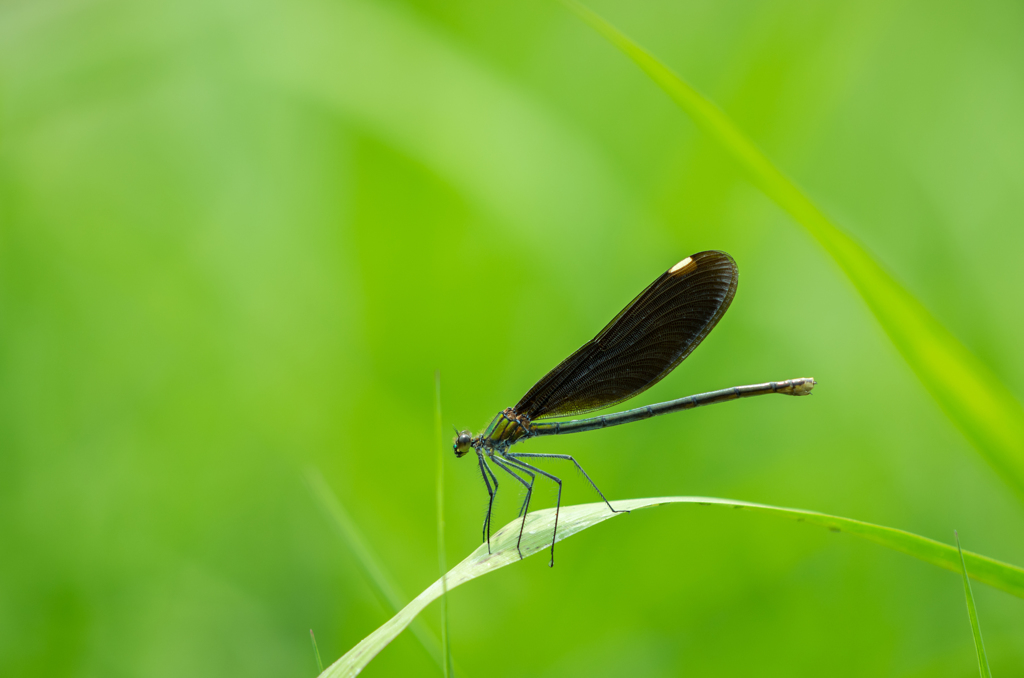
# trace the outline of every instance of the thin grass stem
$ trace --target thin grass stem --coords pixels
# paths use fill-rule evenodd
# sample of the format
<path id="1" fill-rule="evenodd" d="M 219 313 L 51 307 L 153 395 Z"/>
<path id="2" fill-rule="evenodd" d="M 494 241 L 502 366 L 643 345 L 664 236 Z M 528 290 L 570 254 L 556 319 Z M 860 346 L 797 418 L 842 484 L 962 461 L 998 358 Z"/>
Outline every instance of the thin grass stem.
<path id="1" fill-rule="evenodd" d="M 439 568 L 442 586 L 441 609 L 441 629 L 442 663 L 443 675 L 447 678 L 452 677 L 450 642 L 448 628 L 447 582 L 447 570 L 445 548 L 444 491 L 444 469 L 445 445 L 442 421 L 441 390 L 441 376 L 438 369 L 435 373 L 435 436 L 438 446 L 436 488 L 437 518 L 437 537 Z"/>
<path id="2" fill-rule="evenodd" d="M 339 500 L 330 489 L 323 477 L 316 468 L 308 467 L 305 472 L 306 480 L 315 499 L 339 534 L 352 550 L 360 567 L 378 600 L 394 614 L 404 607 L 403 596 Z M 422 620 L 416 619 L 410 628 L 416 638 L 439 667 L 443 668 L 441 643 Z"/>
<path id="3" fill-rule="evenodd" d="M 323 673 L 323 668 L 321 658 L 318 649 L 314 634 L 312 629 L 310 629 L 310 634 L 313 648 L 318 669 L 318 675 Z"/>
<path id="4" fill-rule="evenodd" d="M 992 678 L 991 672 L 985 650 L 975 603 L 965 562 L 959 539 L 958 533 L 954 530 L 958 553 L 960 558 L 961 570 L 965 592 L 967 608 L 974 639 L 979 671 L 981 678 Z"/>

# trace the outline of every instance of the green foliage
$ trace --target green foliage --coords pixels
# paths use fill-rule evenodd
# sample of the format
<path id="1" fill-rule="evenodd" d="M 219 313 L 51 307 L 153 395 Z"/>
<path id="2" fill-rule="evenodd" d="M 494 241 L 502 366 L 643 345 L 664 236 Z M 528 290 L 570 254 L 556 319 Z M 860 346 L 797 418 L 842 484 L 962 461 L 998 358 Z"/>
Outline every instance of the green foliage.
<path id="1" fill-rule="evenodd" d="M 820 382 L 812 398 L 748 400 L 564 439 L 529 441 L 530 451 L 572 454 L 613 502 L 620 497 L 714 495 L 853 516 L 936 538 L 955 525 L 970 535 L 973 551 L 1024 564 L 1023 505 L 929 396 L 841 268 L 632 64 L 557 2 L 525 0 L 146 0 L 10 0 L 0 7 L 0 676 L 278 677 L 311 674 L 309 628 L 330 664 L 437 578 L 434 370 L 444 373 L 444 425 L 478 430 L 599 329 L 655 276 L 693 251 L 722 248 L 740 264 L 740 286 L 731 310 L 697 351 L 635 406 L 728 386 L 808 375 Z M 1024 16 L 1015 0 L 982 3 L 600 0 L 592 6 L 694 84 L 1013 392 L 1024 393 L 1024 269 L 1015 263 L 1023 248 Z M 975 656 L 949 572 L 866 543 L 749 512 L 708 510 L 691 522 L 662 509 L 611 522 L 561 545 L 555 569 L 536 557 L 448 593 L 448 623 L 457 676 L 565 678 L 635 675 L 953 676 Z M 473 460 L 444 459 L 445 556 L 454 564 L 480 544 L 485 492 Z M 993 673 L 1007 676 L 1024 663 L 1020 599 L 979 589 Z M 403 634 L 365 668 L 367 678 L 441 673 L 439 614 L 417 621 L 434 641 Z M 303 481 L 304 468 L 317 468 L 363 537 L 349 540 Z M 546 468 L 564 478 L 566 505 L 597 501 L 584 480 L 554 460 Z M 495 525 L 514 517 L 521 497 L 505 482 L 497 499 Z M 360 540 L 391 582 L 389 597 L 357 554 Z M 539 485 L 533 506 L 552 507 L 554 488 Z"/>

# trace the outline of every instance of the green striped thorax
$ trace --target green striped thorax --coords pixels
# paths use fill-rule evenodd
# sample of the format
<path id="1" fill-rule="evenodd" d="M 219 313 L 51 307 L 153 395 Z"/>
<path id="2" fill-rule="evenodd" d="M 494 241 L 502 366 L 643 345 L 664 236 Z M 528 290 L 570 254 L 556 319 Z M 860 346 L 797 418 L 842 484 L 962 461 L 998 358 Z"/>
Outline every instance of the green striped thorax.
<path id="1" fill-rule="evenodd" d="M 453 447 L 456 457 L 462 457 L 472 449 L 506 449 L 514 443 L 531 435 L 531 429 L 529 419 L 524 416 L 516 414 L 510 407 L 495 416 L 483 433 L 474 438 L 469 430 L 460 431 L 453 443 Z"/>

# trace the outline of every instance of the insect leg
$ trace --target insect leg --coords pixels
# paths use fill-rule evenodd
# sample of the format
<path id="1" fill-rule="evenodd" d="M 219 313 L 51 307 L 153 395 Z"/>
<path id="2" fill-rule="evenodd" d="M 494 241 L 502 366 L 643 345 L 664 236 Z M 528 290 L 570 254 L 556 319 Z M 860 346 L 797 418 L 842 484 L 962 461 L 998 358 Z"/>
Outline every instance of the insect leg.
<path id="1" fill-rule="evenodd" d="M 558 484 L 558 491 L 551 549 L 551 559 L 548 566 L 553 567 L 554 547 L 557 535 L 557 528 L 562 492 L 562 481 L 557 477 L 512 456 L 506 456 L 505 461 L 510 463 L 524 472 L 533 471 L 550 479 Z M 521 454 L 515 456 L 522 456 Z"/>
<path id="2" fill-rule="evenodd" d="M 483 525 L 483 538 L 488 547 L 488 553 L 490 553 L 490 526 L 494 500 L 498 489 L 498 483 L 491 470 L 487 465 L 484 459 L 484 455 L 478 451 L 478 459 L 481 472 L 489 497 L 488 505 Z M 494 488 L 491 487 L 491 481 L 488 476 L 493 480 Z"/>
<path id="3" fill-rule="evenodd" d="M 584 476 L 608 507 L 614 513 L 629 513 L 629 510 L 617 510 L 612 507 L 610 503 L 579 463 L 571 455 L 551 454 L 523 453 L 511 453 L 506 456 L 515 457 L 559 459 L 571 461 Z"/>
<path id="4" fill-rule="evenodd" d="M 523 555 L 520 548 L 523 531 L 525 527 L 526 512 L 525 511 L 529 504 L 530 499 L 532 495 L 533 483 L 535 478 L 534 474 L 527 470 L 521 469 L 516 465 L 509 465 L 500 457 L 492 457 L 493 462 L 526 487 L 526 496 L 521 510 L 523 517 L 519 537 L 517 541 L 517 550 L 522 560 Z M 527 473 L 530 477 L 530 482 L 528 483 L 512 470 L 514 468 L 522 472 Z"/>

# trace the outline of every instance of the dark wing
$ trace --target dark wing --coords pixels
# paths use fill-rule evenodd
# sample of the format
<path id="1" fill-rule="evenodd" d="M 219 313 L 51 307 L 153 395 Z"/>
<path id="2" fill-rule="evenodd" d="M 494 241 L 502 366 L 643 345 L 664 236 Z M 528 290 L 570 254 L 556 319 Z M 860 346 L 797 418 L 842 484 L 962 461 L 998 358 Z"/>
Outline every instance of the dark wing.
<path id="1" fill-rule="evenodd" d="M 538 382 L 514 408 L 517 413 L 536 419 L 580 414 L 608 407 L 634 397 L 662 379 L 693 351 L 723 316 L 734 296 L 738 281 L 738 271 L 735 262 L 728 254 L 718 251 L 705 251 L 693 255 L 675 265 L 646 288 L 594 338 L 566 359 Z"/>

